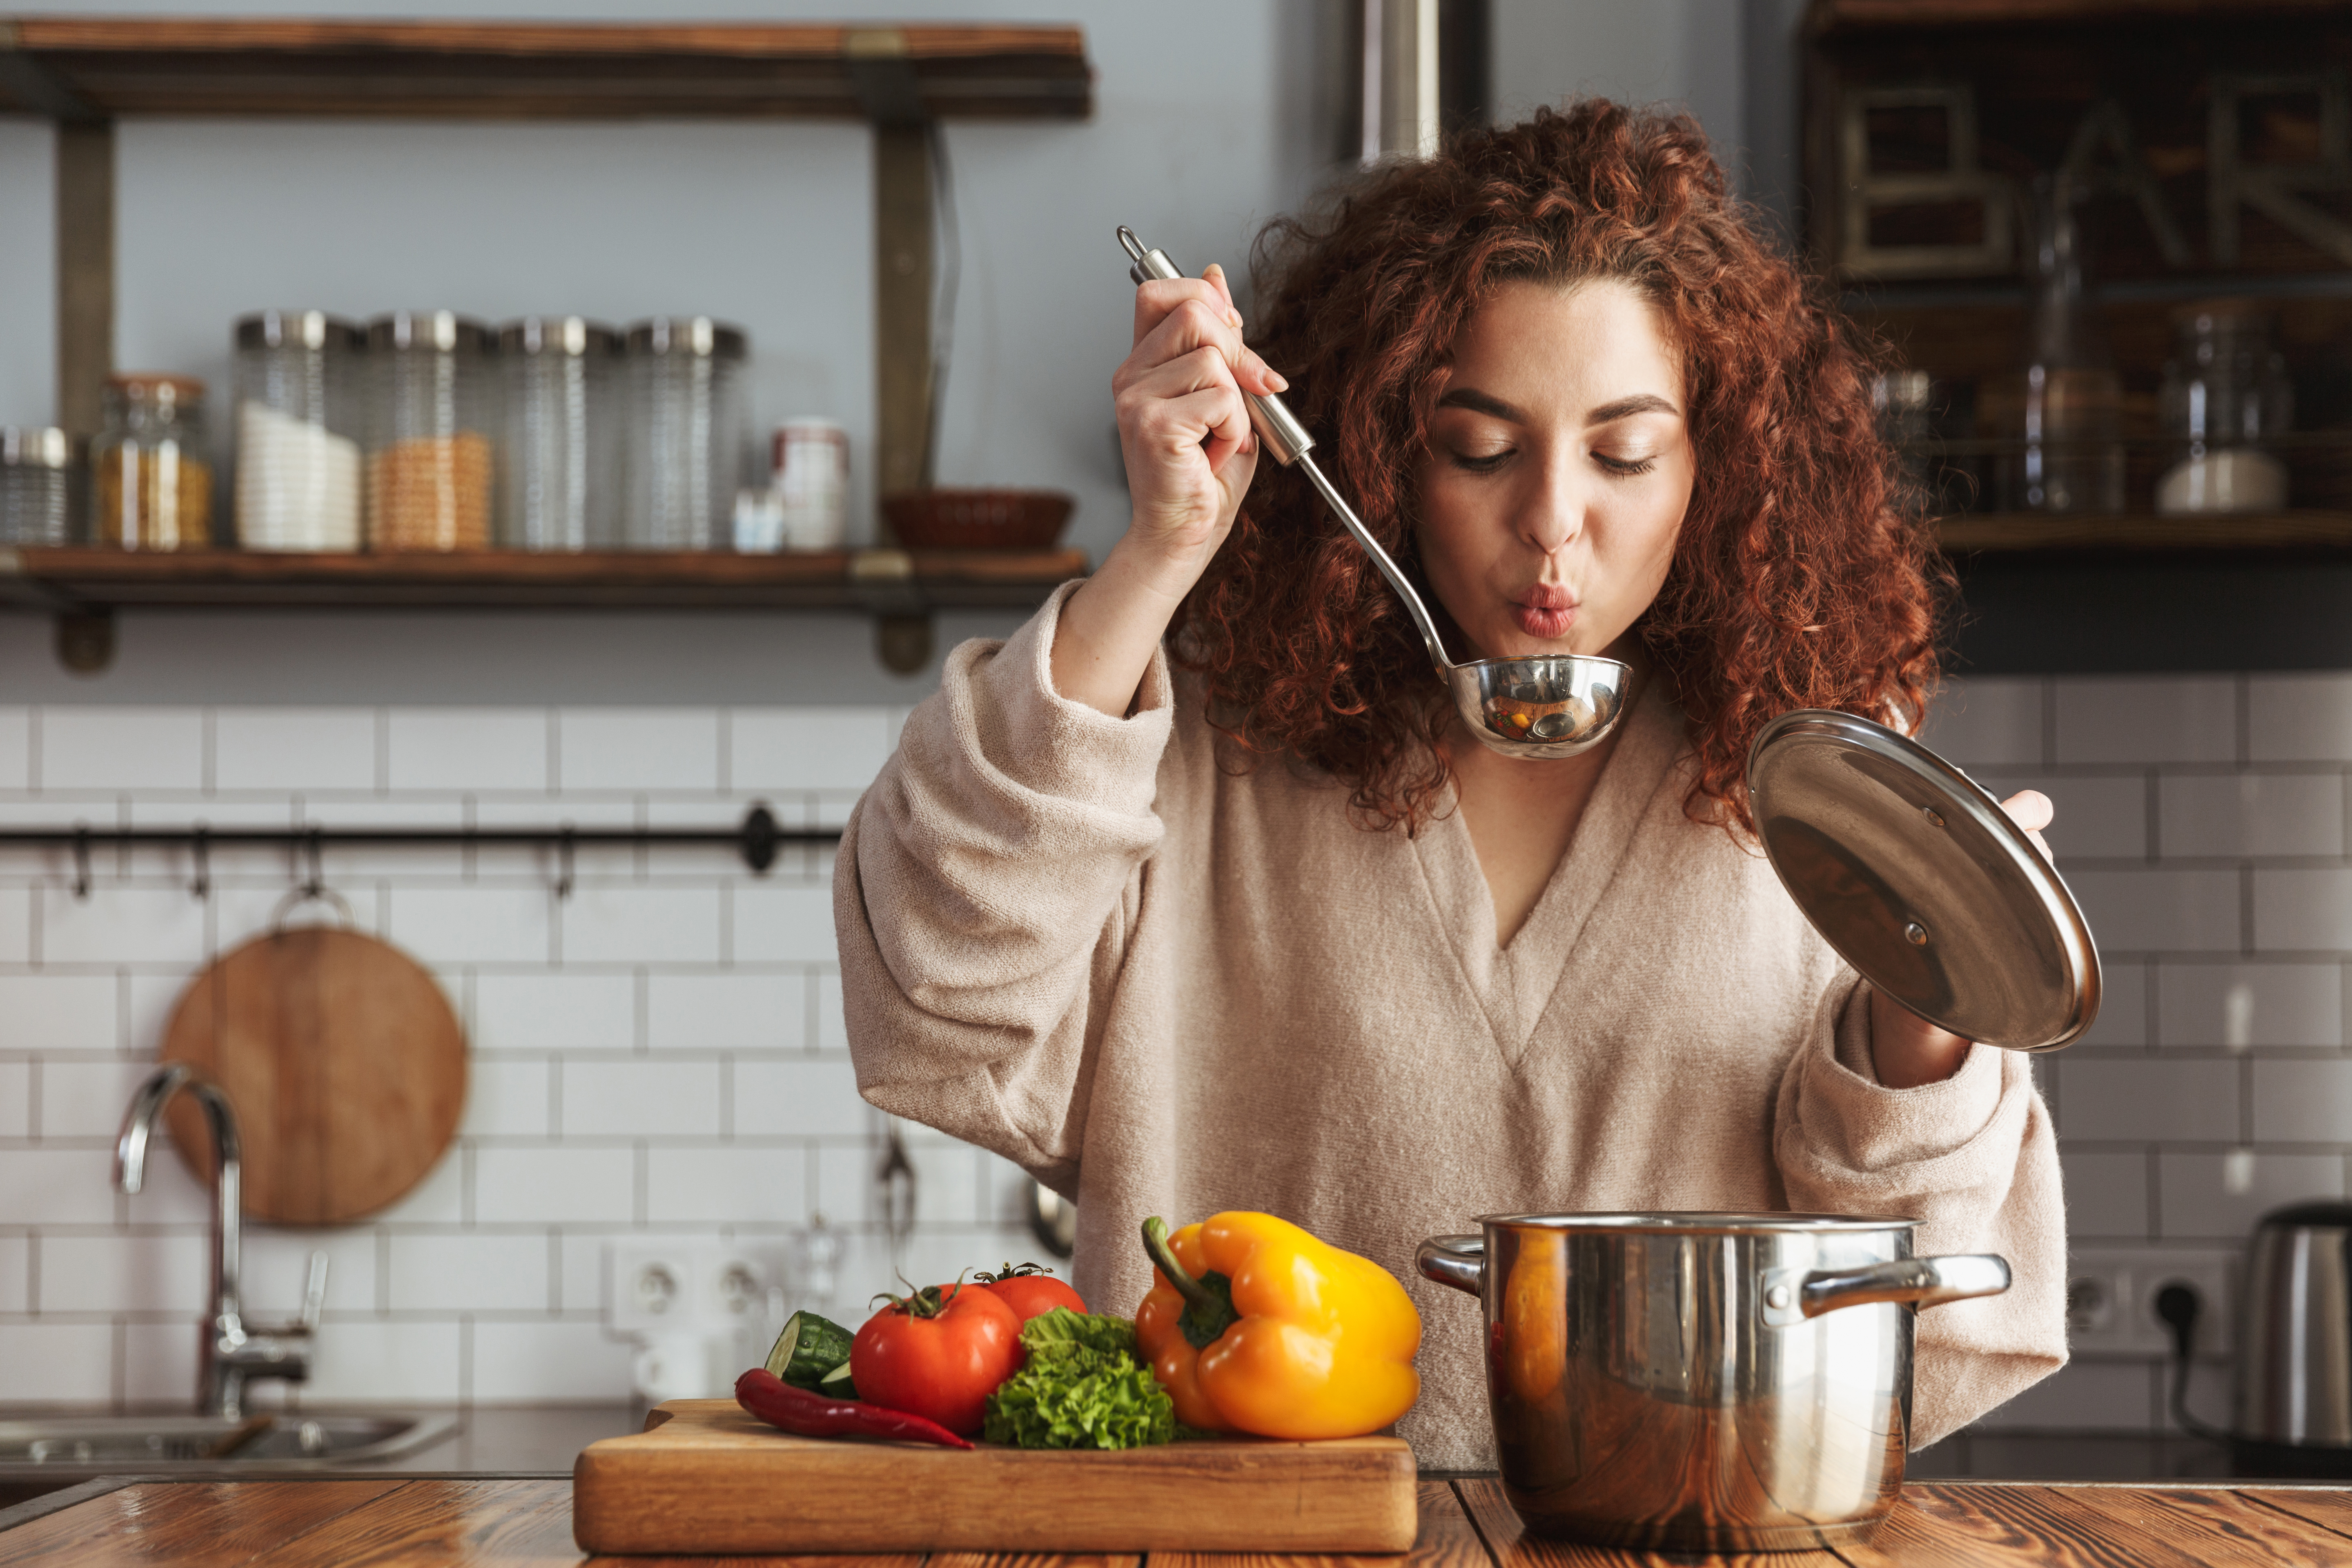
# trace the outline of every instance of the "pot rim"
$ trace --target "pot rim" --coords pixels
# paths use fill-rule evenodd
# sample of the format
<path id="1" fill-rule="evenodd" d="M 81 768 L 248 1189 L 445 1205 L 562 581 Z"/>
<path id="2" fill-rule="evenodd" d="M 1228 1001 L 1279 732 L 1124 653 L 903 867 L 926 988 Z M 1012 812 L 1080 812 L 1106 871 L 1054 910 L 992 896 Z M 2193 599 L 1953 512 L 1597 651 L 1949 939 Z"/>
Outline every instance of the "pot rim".
<path id="1" fill-rule="evenodd" d="M 1504 1226 L 1550 1230 L 1634 1231 L 1692 1235 L 1722 1235 L 1795 1233 L 1848 1233 L 1915 1228 L 1920 1222 L 1913 1218 L 1795 1213 L 1748 1213 L 1727 1211 L 1634 1211 L 1561 1214 L 1509 1214 L 1477 1215 L 1474 1223 L 1481 1226 Z"/>

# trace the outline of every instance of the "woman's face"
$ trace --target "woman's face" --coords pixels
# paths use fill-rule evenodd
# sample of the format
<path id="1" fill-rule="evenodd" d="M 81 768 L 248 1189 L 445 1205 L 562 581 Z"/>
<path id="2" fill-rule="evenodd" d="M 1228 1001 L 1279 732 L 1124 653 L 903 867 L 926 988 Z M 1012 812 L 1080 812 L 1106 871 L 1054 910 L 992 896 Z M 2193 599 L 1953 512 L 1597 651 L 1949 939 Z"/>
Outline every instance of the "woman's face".
<path id="1" fill-rule="evenodd" d="M 1693 487 L 1694 456 L 1685 424 L 1682 374 L 1656 310 L 1628 284 L 1602 280 L 1566 287 L 1519 281 L 1500 287 L 1472 316 L 1441 382 L 1429 455 L 1420 473 L 1421 557 L 1433 590 L 1474 647 L 1451 650 L 1458 658 L 1603 652 L 1622 637 L 1662 586 Z"/>

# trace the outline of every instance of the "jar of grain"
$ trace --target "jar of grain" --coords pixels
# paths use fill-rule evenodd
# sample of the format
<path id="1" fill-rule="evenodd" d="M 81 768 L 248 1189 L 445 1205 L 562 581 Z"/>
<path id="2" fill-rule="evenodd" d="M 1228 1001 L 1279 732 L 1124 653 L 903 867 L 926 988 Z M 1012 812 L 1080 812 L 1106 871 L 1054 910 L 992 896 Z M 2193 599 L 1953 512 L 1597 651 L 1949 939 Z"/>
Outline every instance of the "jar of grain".
<path id="1" fill-rule="evenodd" d="M 69 500 L 72 445 L 65 431 L 56 427 L 0 427 L 0 544 L 61 546 L 72 542 L 72 511 Z"/>
<path id="2" fill-rule="evenodd" d="M 102 393 L 103 426 L 90 447 L 92 543 L 125 548 L 172 551 L 205 548 L 210 545 L 214 477 L 206 443 L 202 380 L 161 373 L 110 375 Z"/>
<path id="3" fill-rule="evenodd" d="M 264 310 L 238 319 L 235 328 L 236 371 L 236 463 L 232 489 L 237 542 L 250 550 L 352 552 L 361 548 L 361 440 L 363 434 L 355 370 L 363 338 L 356 326 L 317 310 Z"/>
<path id="4" fill-rule="evenodd" d="M 621 486 L 619 335 L 611 329 L 576 317 L 530 318 L 505 323 L 499 334 L 499 378 L 502 386 L 504 436 L 499 460 L 499 538 L 506 546 L 540 551 L 612 549 L 620 544 Z"/>
<path id="5" fill-rule="evenodd" d="M 629 433 L 628 505 L 624 525 L 625 542 L 633 548 L 677 551 L 724 548 L 731 540 L 733 509 L 745 462 L 747 337 L 741 330 L 704 317 L 649 319 L 628 329 L 625 359 Z"/>
<path id="6" fill-rule="evenodd" d="M 375 318 L 369 323 L 363 367 L 367 385 L 366 525 L 370 548 L 380 551 L 482 550 L 491 545 L 495 402 L 489 371 L 490 336 L 482 323 L 446 311 L 400 311 Z"/>

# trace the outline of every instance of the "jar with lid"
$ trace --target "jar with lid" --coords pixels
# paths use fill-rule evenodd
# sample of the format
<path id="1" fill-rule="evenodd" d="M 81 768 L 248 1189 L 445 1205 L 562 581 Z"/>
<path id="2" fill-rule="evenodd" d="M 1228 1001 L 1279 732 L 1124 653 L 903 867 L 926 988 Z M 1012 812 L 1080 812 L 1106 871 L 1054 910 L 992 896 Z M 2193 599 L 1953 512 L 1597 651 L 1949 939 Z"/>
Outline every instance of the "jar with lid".
<path id="1" fill-rule="evenodd" d="M 213 470 L 206 443 L 203 382 L 192 377 L 157 374 L 122 374 L 109 377 L 102 394 L 103 426 L 90 447 L 92 543 L 123 548 L 170 551 L 207 548 L 212 542 Z"/>
<path id="2" fill-rule="evenodd" d="M 382 551 L 446 551 L 484 549 L 491 545 L 496 403 L 490 375 L 490 334 L 483 323 L 446 311 L 396 311 L 369 322 L 364 366 L 369 413 L 365 467 L 366 525 L 370 548 Z"/>
<path id="3" fill-rule="evenodd" d="M 2175 314 L 2176 355 L 2166 363 L 2159 396 L 2159 422 L 2169 443 L 2168 467 L 2157 483 L 2157 510 L 2165 515 L 2280 510 L 2288 503 L 2286 466 L 2262 444 L 2285 432 L 2292 423 L 2293 395 L 2283 356 L 2273 348 L 2273 318 L 2244 300 L 2192 304 Z"/>
<path id="4" fill-rule="evenodd" d="M 357 326 L 318 310 L 269 310 L 242 316 L 235 324 L 236 396 L 236 461 L 232 488 L 236 541 L 247 550 L 352 552 L 361 549 L 361 441 L 363 434 L 355 371 L 363 339 Z"/>
<path id="5" fill-rule="evenodd" d="M 746 418 L 744 373 L 749 342 L 741 330 L 704 317 L 649 319 L 628 329 L 625 356 L 629 421 L 628 506 L 625 519 L 625 540 L 631 547 L 654 550 L 706 550 L 723 546 L 731 537 L 733 510 L 743 467 Z"/>
<path id="6" fill-rule="evenodd" d="M 61 546 L 72 542 L 73 515 L 71 505 L 72 443 L 60 427 L 0 427 L 0 544 Z"/>
<path id="7" fill-rule="evenodd" d="M 502 390 L 503 428 L 499 464 L 499 536 L 504 545 L 540 552 L 613 549 L 620 543 L 621 481 L 619 336 L 612 329 L 577 317 L 529 317 L 504 324 L 499 337 L 499 376 Z"/>
<path id="8" fill-rule="evenodd" d="M 2084 277 L 2085 247 L 2076 211 L 2083 192 L 2064 175 L 2043 174 L 2033 181 L 2034 242 L 2027 264 L 2031 304 L 2021 371 L 1988 382 L 1978 410 L 1989 434 L 2001 439 L 1994 465 L 1994 495 L 1999 510 L 2116 513 L 2125 506 L 2126 454 L 2122 439 L 2123 392 Z"/>

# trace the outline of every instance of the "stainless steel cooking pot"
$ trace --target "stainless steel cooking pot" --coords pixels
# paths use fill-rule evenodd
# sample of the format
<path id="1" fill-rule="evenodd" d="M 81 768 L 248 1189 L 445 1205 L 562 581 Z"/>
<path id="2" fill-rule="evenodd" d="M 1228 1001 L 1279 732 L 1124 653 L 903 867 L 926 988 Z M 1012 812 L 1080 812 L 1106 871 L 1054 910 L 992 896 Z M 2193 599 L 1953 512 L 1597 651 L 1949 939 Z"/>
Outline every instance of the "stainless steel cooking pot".
<path id="1" fill-rule="evenodd" d="M 1433 1237 L 1418 1249 L 1423 1275 L 1481 1298 L 1491 1408 L 1506 1494 L 1532 1532 L 1585 1542 L 1685 1551 L 1782 1550 L 1861 1542 L 1898 1496 L 1909 1445 L 1914 1309 L 2007 1290 L 2009 1265 L 1998 1256 L 1911 1257 L 1912 1221 L 1789 1214 L 1630 1213 L 1481 1217 L 1482 1235 Z"/>

